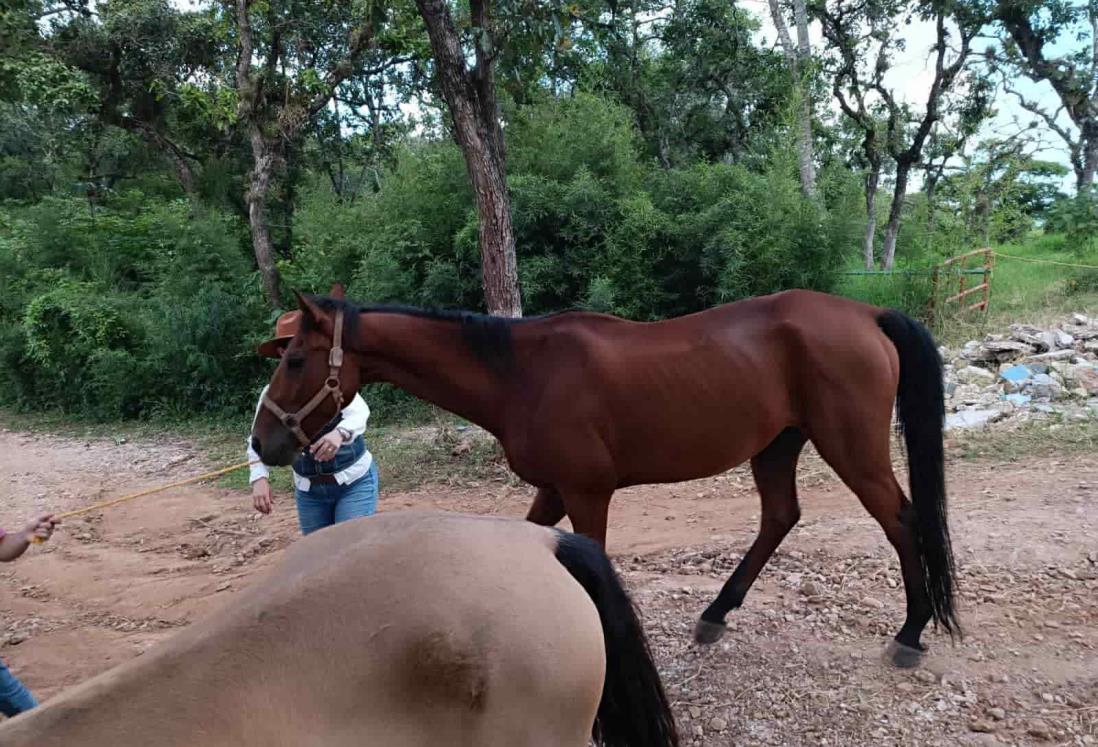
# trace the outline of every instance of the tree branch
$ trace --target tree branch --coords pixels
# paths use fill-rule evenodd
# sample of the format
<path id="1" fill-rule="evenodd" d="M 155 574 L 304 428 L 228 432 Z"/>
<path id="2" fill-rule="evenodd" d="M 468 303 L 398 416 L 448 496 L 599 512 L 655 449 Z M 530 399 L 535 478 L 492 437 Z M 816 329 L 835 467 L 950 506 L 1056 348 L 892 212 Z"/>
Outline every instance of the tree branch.
<path id="1" fill-rule="evenodd" d="M 1012 86 L 1006 76 L 1004 76 L 1004 90 L 1017 98 L 1020 106 L 1031 113 L 1041 118 L 1049 128 L 1059 136 L 1073 150 L 1080 146 L 1079 140 L 1072 136 L 1071 132 L 1056 121 L 1059 113 L 1065 109 L 1062 104 L 1055 112 L 1051 114 L 1044 110 L 1034 101 L 1028 99 L 1019 91 Z"/>
<path id="2" fill-rule="evenodd" d="M 314 115 L 327 105 L 338 87 L 354 73 L 354 67 L 363 53 L 374 46 L 374 35 L 372 26 L 368 24 L 361 28 L 352 30 L 350 42 L 346 56 L 332 66 L 325 78 L 323 90 L 314 96 L 308 105 L 307 110 L 310 116 Z"/>
<path id="3" fill-rule="evenodd" d="M 1094 2 L 1088 2 L 1088 12 L 1091 28 L 1091 66 L 1089 83 L 1091 90 L 1090 102 L 1092 110 L 1098 107 L 1098 8 Z"/>
<path id="4" fill-rule="evenodd" d="M 1047 81 L 1060 98 L 1073 122 L 1081 127 L 1084 121 L 1094 117 L 1094 98 L 1098 93 L 1094 81 L 1098 68 L 1093 68 L 1088 82 L 1093 91 L 1083 90 L 1071 65 L 1064 71 L 1054 61 L 1047 58 L 1044 53 L 1045 40 L 1034 28 L 1024 6 L 1019 3 L 999 3 L 998 19 L 1010 34 L 1018 50 L 1027 63 L 1034 79 Z M 1093 64 L 1098 66 L 1098 41 L 1091 41 L 1095 45 L 1092 55 Z M 1098 29 L 1098 24 L 1092 11 L 1090 20 L 1092 29 Z"/>
<path id="5" fill-rule="evenodd" d="M 892 129 L 896 121 L 895 102 L 890 93 L 886 98 L 890 111 L 890 129 L 889 146 L 891 154 L 898 163 L 910 164 L 918 160 L 922 148 L 934 124 L 939 119 L 939 109 L 942 96 L 953 84 L 957 76 L 966 63 L 970 52 L 971 41 L 978 29 L 966 30 L 963 23 L 958 23 L 960 35 L 960 47 L 956 59 L 947 66 L 945 62 L 948 32 L 945 25 L 945 13 L 940 9 L 936 15 L 936 43 L 935 76 L 927 96 L 925 113 L 918 126 L 910 144 L 906 149 L 899 149 L 896 135 L 900 134 Z M 877 90 L 883 93 L 885 89 L 883 85 L 878 85 Z"/>

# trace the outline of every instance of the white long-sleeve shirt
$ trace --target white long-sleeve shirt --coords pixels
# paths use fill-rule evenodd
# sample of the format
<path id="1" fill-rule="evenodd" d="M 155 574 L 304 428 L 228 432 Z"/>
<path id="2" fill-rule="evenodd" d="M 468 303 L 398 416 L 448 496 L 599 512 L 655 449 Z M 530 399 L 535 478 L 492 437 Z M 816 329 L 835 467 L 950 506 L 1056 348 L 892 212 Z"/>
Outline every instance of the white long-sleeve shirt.
<path id="1" fill-rule="evenodd" d="M 356 394 L 351 402 L 341 412 L 342 418 L 337 426 L 350 432 L 352 440 L 364 433 L 370 413 L 368 405 L 360 395 Z M 334 475 L 337 483 L 344 485 L 354 482 L 367 473 L 372 465 L 372 453 L 367 449 L 359 460 L 350 466 Z M 246 452 L 248 460 L 256 462 L 250 466 L 250 484 L 259 479 L 269 477 L 269 468 L 259 461 L 260 457 L 253 449 L 250 436 L 247 440 Z M 298 475 L 295 470 L 292 475 L 296 489 L 306 492 L 310 489 L 311 482 L 308 478 Z M 262 400 L 268 389 L 266 385 L 261 392 L 256 409 L 256 418 L 262 406 Z"/>

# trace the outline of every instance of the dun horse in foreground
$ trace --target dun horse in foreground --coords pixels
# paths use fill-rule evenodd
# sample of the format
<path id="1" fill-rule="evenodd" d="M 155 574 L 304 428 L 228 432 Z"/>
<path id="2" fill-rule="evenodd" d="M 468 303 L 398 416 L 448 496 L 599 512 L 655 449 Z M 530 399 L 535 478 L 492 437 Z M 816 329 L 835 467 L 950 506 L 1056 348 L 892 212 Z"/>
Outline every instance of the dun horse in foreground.
<path id="1" fill-rule="evenodd" d="M 639 323 L 578 311 L 519 321 L 468 314 L 388 307 L 354 307 L 338 298 L 299 297 L 304 322 L 274 374 L 264 407 L 252 431 L 257 450 L 268 464 L 289 465 L 298 449 L 319 433 L 343 400 L 370 381 L 387 381 L 481 426 L 499 438 L 514 473 L 539 489 L 527 519 L 552 526 L 567 514 L 576 530 L 604 543 L 610 498 L 616 489 L 642 483 L 668 483 L 714 475 L 749 460 L 763 502 L 759 535 L 714 602 L 703 613 L 694 634 L 700 642 L 714 642 L 723 631 L 726 614 L 738 606 L 775 549 L 800 518 L 794 474 L 802 448 L 809 441 L 880 524 L 898 554 L 906 590 L 907 616 L 890 649 L 896 665 L 913 667 L 922 655 L 921 633 L 932 617 L 951 634 L 959 631 L 953 608 L 954 568 L 947 523 L 944 475 L 942 366 L 929 331 L 903 314 L 820 293 L 792 291 L 748 300 L 657 323 Z M 897 482 L 890 462 L 890 433 L 894 403 L 904 433 L 909 462 L 911 502 Z"/>
<path id="2" fill-rule="evenodd" d="M 339 524 L 299 540 L 271 574 L 220 611 L 145 654 L 0 725 L 0 743 L 6 747 L 328 747 L 461 745 L 467 747 L 585 747 L 591 737 L 606 747 L 670 747 L 678 744 L 673 719 L 631 602 L 602 551 L 591 540 L 518 521 L 439 514 L 396 513 Z"/>

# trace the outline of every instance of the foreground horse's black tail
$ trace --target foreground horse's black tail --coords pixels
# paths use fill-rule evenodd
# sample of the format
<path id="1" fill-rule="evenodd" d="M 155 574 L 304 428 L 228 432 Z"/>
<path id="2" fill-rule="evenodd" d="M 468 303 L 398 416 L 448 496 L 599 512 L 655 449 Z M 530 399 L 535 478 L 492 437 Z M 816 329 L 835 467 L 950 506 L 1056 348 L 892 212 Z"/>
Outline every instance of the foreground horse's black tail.
<path id="1" fill-rule="evenodd" d="M 904 438 L 909 464 L 911 500 L 914 508 L 917 537 L 925 584 L 934 620 L 952 636 L 961 632 L 954 608 L 955 568 L 947 522 L 943 442 L 944 408 L 943 374 L 941 358 L 930 332 L 920 323 L 897 311 L 889 310 L 877 319 L 880 328 L 897 348 L 900 365 L 897 405 L 899 428 Z"/>
<path id="2" fill-rule="evenodd" d="M 559 537 L 555 557 L 584 588 L 597 608 L 603 630 L 607 663 L 603 692 L 592 733 L 595 744 L 605 747 L 676 747 L 678 740 L 674 720 L 642 628 L 631 600 L 606 555 L 597 543 L 582 535 L 558 532 Z"/>

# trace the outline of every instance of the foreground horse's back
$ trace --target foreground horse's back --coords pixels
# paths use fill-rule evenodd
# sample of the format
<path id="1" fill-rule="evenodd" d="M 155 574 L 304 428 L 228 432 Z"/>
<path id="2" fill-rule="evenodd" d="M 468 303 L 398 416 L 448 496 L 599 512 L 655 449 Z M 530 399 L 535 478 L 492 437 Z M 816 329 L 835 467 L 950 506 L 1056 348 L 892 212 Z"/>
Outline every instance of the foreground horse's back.
<path id="1" fill-rule="evenodd" d="M 337 525 L 298 542 L 273 573 L 220 612 L 143 656 L 97 678 L 0 727 L 0 742 L 8 747 L 79 745 L 90 747 L 180 746 L 365 745 L 586 745 L 595 721 L 607 744 L 674 745 L 674 726 L 633 610 L 603 554 L 588 540 L 519 522 L 432 514 L 390 514 Z"/>

